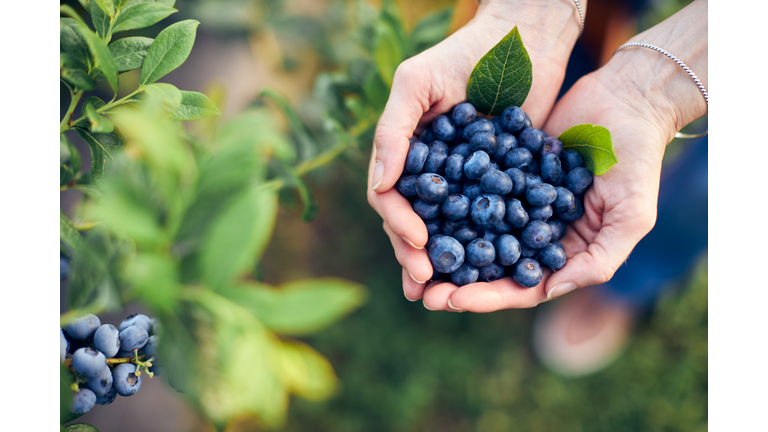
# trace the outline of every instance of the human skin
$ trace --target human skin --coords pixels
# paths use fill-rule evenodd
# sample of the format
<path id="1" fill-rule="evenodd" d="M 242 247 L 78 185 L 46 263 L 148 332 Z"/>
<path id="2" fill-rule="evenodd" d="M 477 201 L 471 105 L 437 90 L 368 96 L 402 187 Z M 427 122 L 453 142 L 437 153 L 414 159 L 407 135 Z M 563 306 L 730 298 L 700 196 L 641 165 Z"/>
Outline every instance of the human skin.
<path id="1" fill-rule="evenodd" d="M 403 281 L 405 296 L 412 300 L 423 298 L 424 306 L 431 310 L 488 312 L 501 309 L 530 307 L 578 288 L 607 282 L 626 259 L 634 246 L 648 233 L 655 223 L 661 163 L 665 147 L 680 128 L 706 113 L 707 106 L 700 92 L 688 75 L 669 58 L 647 48 L 626 48 L 618 53 L 601 69 L 580 79 L 554 108 L 544 127 L 550 136 L 557 136 L 571 126 L 586 123 L 602 125 L 612 132 L 614 150 L 619 162 L 604 175 L 595 177 L 594 184 L 585 196 L 585 216 L 569 226 L 562 241 L 568 258 L 566 266 L 554 274 L 546 270 L 540 284 L 532 288 L 522 288 L 509 278 L 487 283 L 473 283 L 460 288 L 449 282 L 437 282 L 426 285 L 414 280 L 432 271 L 428 259 L 420 260 L 420 250 L 409 245 L 403 238 L 421 240 L 419 226 L 404 226 L 409 221 L 403 216 L 409 208 L 407 200 L 397 204 L 393 198 L 388 201 L 401 206 L 396 211 L 381 207 L 381 202 L 371 199 L 372 190 L 369 184 L 369 200 L 385 219 L 384 229 L 389 235 L 400 263 L 404 266 Z M 647 42 L 663 48 L 682 59 L 707 87 L 707 0 L 697 0 L 666 21 L 633 38 L 629 42 Z M 386 194 L 381 184 L 373 196 L 379 198 Z M 370 169 L 375 170 L 375 154 Z"/>

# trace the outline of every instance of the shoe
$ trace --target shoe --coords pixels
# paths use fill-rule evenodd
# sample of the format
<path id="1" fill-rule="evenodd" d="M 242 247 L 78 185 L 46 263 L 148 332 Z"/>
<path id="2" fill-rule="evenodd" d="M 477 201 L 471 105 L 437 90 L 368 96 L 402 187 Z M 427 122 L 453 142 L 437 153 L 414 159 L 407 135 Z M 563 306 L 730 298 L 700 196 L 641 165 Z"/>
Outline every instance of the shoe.
<path id="1" fill-rule="evenodd" d="M 628 346 L 638 318 L 629 304 L 610 299 L 604 294 L 606 284 L 577 290 L 561 297 L 550 304 L 542 305 L 534 318 L 533 335 L 534 350 L 544 365 L 559 375 L 573 377 L 592 374 L 608 366 L 620 356 Z"/>

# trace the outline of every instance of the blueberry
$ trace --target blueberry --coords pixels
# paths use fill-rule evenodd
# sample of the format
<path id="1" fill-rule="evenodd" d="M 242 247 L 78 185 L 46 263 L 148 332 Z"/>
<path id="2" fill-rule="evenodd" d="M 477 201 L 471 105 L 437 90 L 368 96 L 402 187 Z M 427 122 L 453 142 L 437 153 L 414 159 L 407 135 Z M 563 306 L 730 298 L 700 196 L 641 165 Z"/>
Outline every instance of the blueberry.
<path id="1" fill-rule="evenodd" d="M 398 180 L 395 186 L 399 193 L 403 196 L 407 198 L 413 197 L 417 196 L 416 184 L 418 177 L 417 175 L 404 175 Z"/>
<path id="2" fill-rule="evenodd" d="M 148 339 L 148 340 L 145 346 L 142 348 L 147 358 L 154 357 L 157 359 L 157 348 L 158 338 L 155 334 Z"/>
<path id="3" fill-rule="evenodd" d="M 486 152 L 482 151 L 476 151 L 467 158 L 464 165 L 464 174 L 469 179 L 479 179 L 484 173 L 490 169 L 490 158 Z"/>
<path id="4" fill-rule="evenodd" d="M 465 159 L 461 154 L 451 154 L 447 159 L 445 165 L 445 177 L 450 180 L 458 182 L 464 178 L 463 168 Z"/>
<path id="5" fill-rule="evenodd" d="M 545 206 L 541 206 L 531 207 L 528 211 L 528 213 L 530 220 L 535 220 L 542 221 L 546 222 L 549 218 L 551 218 L 554 212 L 550 204 Z"/>
<path id="6" fill-rule="evenodd" d="M 568 189 L 564 187 L 557 186 L 555 187 L 557 195 L 556 199 L 553 203 L 555 210 L 559 212 L 566 211 L 575 207 L 575 201 L 576 199 L 573 193 Z"/>
<path id="7" fill-rule="evenodd" d="M 436 173 L 440 174 L 444 172 L 446 161 L 448 157 L 449 148 L 448 145 L 441 141 L 435 141 L 428 146 L 429 150 L 428 156 L 424 165 L 424 172 L 429 173 Z"/>
<path id="8" fill-rule="evenodd" d="M 577 167 L 570 171 L 567 176 L 567 188 L 576 195 L 581 195 L 592 185 L 592 175 L 586 167 Z"/>
<path id="9" fill-rule="evenodd" d="M 504 201 L 499 195 L 491 194 L 482 194 L 473 201 L 470 212 L 472 221 L 479 226 L 486 227 L 493 225 L 504 218 L 505 212 L 505 205 Z"/>
<path id="10" fill-rule="evenodd" d="M 478 237 L 488 241 L 492 243 L 495 243 L 499 235 L 489 229 L 488 230 L 484 230 L 480 229 L 482 230 L 478 230 Z"/>
<path id="11" fill-rule="evenodd" d="M 80 348 L 72 355 L 72 367 L 79 373 L 89 377 L 95 377 L 99 375 L 104 367 L 107 367 L 105 355 L 96 349 L 88 348 Z"/>
<path id="12" fill-rule="evenodd" d="M 444 220 L 442 224 L 442 234 L 450 236 L 453 236 L 457 230 L 466 226 L 470 225 L 470 219 L 463 219 L 456 221 L 448 220 Z"/>
<path id="13" fill-rule="evenodd" d="M 113 324 L 104 324 L 98 328 L 94 335 L 93 342 L 95 348 L 103 353 L 106 357 L 110 358 L 117 354 L 121 346 L 120 342 L 118 329 Z"/>
<path id="14" fill-rule="evenodd" d="M 457 240 L 452 237 L 443 235 L 439 235 L 432 238 L 428 248 L 428 256 L 434 269 L 439 272 L 449 274 L 455 271 L 464 263 L 465 255 L 464 247 Z"/>
<path id="15" fill-rule="evenodd" d="M 528 127 L 523 129 L 519 136 L 520 146 L 526 148 L 533 154 L 538 154 L 541 152 L 543 144 L 543 137 L 541 131 L 532 127 Z"/>
<path id="16" fill-rule="evenodd" d="M 112 403 L 115 399 L 117 394 L 115 388 L 114 390 L 114 386 L 111 386 L 109 391 L 106 395 L 102 396 L 97 396 L 95 402 L 96 404 L 101 405 L 107 405 Z"/>
<path id="17" fill-rule="evenodd" d="M 521 108 L 514 106 L 510 106 L 505 109 L 502 113 L 501 118 L 501 124 L 504 130 L 511 133 L 519 131 L 523 128 L 525 123 L 526 115 Z"/>
<path id="18" fill-rule="evenodd" d="M 144 329 L 149 334 L 152 328 L 152 324 L 150 318 L 143 314 L 134 314 L 124 319 L 118 327 L 118 331 L 122 331 L 127 328 L 134 325 Z"/>
<path id="19" fill-rule="evenodd" d="M 78 340 L 86 340 L 91 338 L 101 324 L 101 323 L 98 317 L 92 314 L 87 314 L 85 316 L 71 320 L 65 327 L 66 333 L 72 338 Z"/>
<path id="20" fill-rule="evenodd" d="M 476 239 L 478 235 L 477 231 L 473 228 L 469 226 L 464 227 L 460 228 L 453 233 L 452 237 L 459 241 L 462 245 L 466 245 Z"/>
<path id="21" fill-rule="evenodd" d="M 141 376 L 135 376 L 136 369 L 136 365 L 129 363 L 121 363 L 114 367 L 112 372 L 113 376 L 113 386 L 118 394 L 125 397 L 130 396 L 137 392 L 141 386 Z"/>
<path id="22" fill-rule="evenodd" d="M 448 188 L 449 196 L 455 194 L 461 194 L 461 193 L 463 189 L 463 181 L 448 181 Z"/>
<path id="23" fill-rule="evenodd" d="M 413 174 L 420 174 L 423 170 L 426 161 L 429 154 L 429 147 L 425 144 L 421 142 L 416 142 L 412 144 L 411 143 L 407 154 L 404 168 L 406 172 Z"/>
<path id="24" fill-rule="evenodd" d="M 482 187 L 479 181 L 467 181 L 463 186 L 461 194 L 466 196 L 472 201 L 483 192 Z"/>
<path id="25" fill-rule="evenodd" d="M 496 257 L 497 261 L 503 266 L 510 266 L 517 262 L 521 254 L 520 244 L 517 238 L 508 234 L 503 234 L 495 241 Z"/>
<path id="26" fill-rule="evenodd" d="M 112 388 L 113 381 L 112 372 L 110 368 L 105 364 L 98 376 L 90 377 L 89 376 L 87 385 L 89 389 L 93 391 L 95 395 L 100 396 L 106 396 Z"/>
<path id="27" fill-rule="evenodd" d="M 478 280 L 482 282 L 490 282 L 501 279 L 504 275 L 504 268 L 495 262 L 491 262 L 489 265 L 479 268 L 479 276 Z"/>
<path id="28" fill-rule="evenodd" d="M 430 144 L 436 139 L 432 129 L 431 127 L 428 127 L 424 129 L 419 137 L 420 141 L 426 144 Z"/>
<path id="29" fill-rule="evenodd" d="M 491 132 L 484 131 L 482 132 L 478 132 L 473 135 L 469 143 L 470 144 L 470 148 L 473 152 L 476 151 L 482 150 L 489 154 L 489 155 L 494 154 L 498 146 L 497 140 L 495 135 Z"/>
<path id="30" fill-rule="evenodd" d="M 561 157 L 562 169 L 567 173 L 575 168 L 584 166 L 584 162 L 582 157 L 579 153 L 574 150 L 564 150 Z"/>
<path id="31" fill-rule="evenodd" d="M 67 276 L 70 270 L 70 264 L 69 260 L 66 256 L 60 255 L 60 280 L 64 280 Z"/>
<path id="32" fill-rule="evenodd" d="M 551 230 L 548 224 L 545 222 L 537 220 L 531 220 L 525 227 L 522 232 L 522 242 L 525 247 L 532 249 L 541 249 L 547 246 L 551 242 L 552 234 Z"/>
<path id="33" fill-rule="evenodd" d="M 469 215 L 471 202 L 469 198 L 463 195 L 458 194 L 449 196 L 441 205 L 442 214 L 448 219 L 456 221 L 466 218 Z"/>
<path id="34" fill-rule="evenodd" d="M 525 173 L 526 179 L 526 191 L 528 190 L 527 189 L 539 184 L 543 182 L 540 176 L 537 175 L 533 173 Z"/>
<path id="35" fill-rule="evenodd" d="M 513 228 L 506 220 L 502 219 L 489 226 L 491 231 L 499 235 L 503 234 L 507 234 L 511 232 Z"/>
<path id="36" fill-rule="evenodd" d="M 425 173 L 420 175 L 417 181 L 416 187 L 419 198 L 429 203 L 440 203 L 448 197 L 449 193 L 447 180 L 438 174 L 430 173 Z"/>
<path id="37" fill-rule="evenodd" d="M 428 236 L 431 237 L 435 235 L 440 234 L 442 229 L 442 221 L 439 219 L 433 219 L 435 220 L 427 221 L 425 223 L 428 232 Z"/>
<path id="38" fill-rule="evenodd" d="M 453 108 L 451 116 L 453 123 L 457 126 L 465 126 L 469 123 L 476 118 L 477 113 L 475 107 L 471 103 L 467 102 L 456 104 Z"/>
<path id="39" fill-rule="evenodd" d="M 504 171 L 508 175 L 509 175 L 513 183 L 513 187 L 509 195 L 518 196 L 525 192 L 526 188 L 526 174 L 518 168 L 510 168 Z"/>
<path id="40" fill-rule="evenodd" d="M 148 333 L 144 328 L 134 325 L 127 327 L 119 332 L 119 336 L 122 350 L 131 351 L 141 348 L 145 345 L 149 338 Z"/>
<path id="41" fill-rule="evenodd" d="M 527 248 L 522 244 L 521 245 L 521 257 L 523 258 L 527 258 L 536 259 L 539 251 L 535 249 L 531 249 Z"/>
<path id="42" fill-rule="evenodd" d="M 547 221 L 548 225 L 549 225 L 552 232 L 552 241 L 553 243 L 557 240 L 561 239 L 565 234 L 567 228 L 564 222 L 560 220 L 555 218 L 556 219 L 551 219 Z"/>
<path id="43" fill-rule="evenodd" d="M 531 152 L 525 148 L 519 147 L 511 150 L 506 154 L 505 159 L 505 166 L 508 168 L 516 168 L 520 169 L 524 172 L 528 168 L 533 160 L 533 156 Z"/>
<path id="44" fill-rule="evenodd" d="M 484 191 L 488 193 L 500 195 L 508 195 L 512 190 L 513 186 L 513 182 L 509 175 L 501 171 L 495 170 L 488 170 L 482 176 L 480 182 Z"/>
<path id="45" fill-rule="evenodd" d="M 566 256 L 562 247 L 555 244 L 551 244 L 539 251 L 538 259 L 541 264 L 552 271 L 556 271 L 565 266 L 566 260 Z"/>
<path id="46" fill-rule="evenodd" d="M 567 222 L 572 222 L 578 219 L 582 216 L 584 212 L 584 208 L 581 199 L 577 198 L 574 202 L 574 208 L 563 211 L 558 211 L 557 215 L 562 221 Z"/>
<path id="47" fill-rule="evenodd" d="M 440 204 L 434 203 L 428 203 L 418 198 L 413 204 L 413 210 L 421 219 L 425 221 L 432 220 L 436 218 L 440 215 Z"/>
<path id="48" fill-rule="evenodd" d="M 523 128 L 528 128 L 532 127 L 532 122 L 530 118 L 526 112 L 525 116 L 525 120 L 524 123 Z"/>
<path id="49" fill-rule="evenodd" d="M 517 138 L 512 135 L 508 133 L 502 133 L 496 136 L 497 143 L 497 147 L 493 155 L 492 159 L 499 164 L 504 164 L 506 155 L 511 149 L 517 148 L 518 144 Z"/>
<path id="50" fill-rule="evenodd" d="M 462 143 L 450 149 L 450 155 L 459 154 L 465 159 L 467 158 L 473 153 L 470 148 L 469 143 Z"/>
<path id="51" fill-rule="evenodd" d="M 474 134 L 480 132 L 484 131 L 494 133 L 494 126 L 489 120 L 481 118 L 477 118 L 468 124 L 465 128 L 463 133 L 463 137 L 466 142 L 469 142 Z"/>
<path id="52" fill-rule="evenodd" d="M 513 277 L 514 281 L 521 286 L 526 287 L 533 287 L 539 284 L 543 276 L 542 268 L 538 262 L 530 258 L 521 258 L 515 266 Z"/>
<path id="53" fill-rule="evenodd" d="M 529 223 L 529 216 L 527 212 L 523 207 L 522 203 L 517 199 L 509 199 L 506 203 L 506 210 L 505 215 L 506 219 L 513 227 L 518 228 L 522 228 Z"/>
<path id="54" fill-rule="evenodd" d="M 92 390 L 86 389 L 81 389 L 74 394 L 73 403 L 71 409 L 72 412 L 76 414 L 84 414 L 91 410 L 95 404 L 96 400 L 96 396 Z"/>
<path id="55" fill-rule="evenodd" d="M 547 137 L 543 139 L 543 143 L 541 152 L 542 158 L 547 155 L 552 154 L 558 157 L 560 157 L 563 151 L 563 147 L 562 142 L 558 139 L 554 137 Z"/>
<path id="56" fill-rule="evenodd" d="M 453 140 L 456 135 L 457 130 L 455 126 L 448 116 L 443 114 L 438 116 L 433 120 L 432 125 L 432 129 L 437 140 L 440 140 L 446 142 Z"/>
<path id="57" fill-rule="evenodd" d="M 552 184 L 556 183 L 560 178 L 563 174 L 561 167 L 561 161 L 557 156 L 553 154 L 548 154 L 550 155 L 543 156 L 541 160 L 541 176 L 544 182 Z"/>
<path id="58" fill-rule="evenodd" d="M 534 184 L 527 187 L 526 194 L 526 200 L 533 206 L 539 207 L 551 204 L 557 197 L 557 192 L 555 187 L 547 183 L 543 183 Z"/>
<path id="59" fill-rule="evenodd" d="M 464 262 L 458 269 L 450 274 L 450 278 L 452 282 L 458 286 L 463 286 L 477 281 L 479 277 L 479 270 L 468 262 Z"/>
<path id="60" fill-rule="evenodd" d="M 129 351 L 121 349 L 118 352 L 114 357 L 115 358 L 134 358 L 135 356 L 135 352 L 133 351 Z"/>
<path id="61" fill-rule="evenodd" d="M 490 119 L 491 122 L 494 128 L 494 134 L 499 135 L 503 133 L 504 132 L 501 123 L 501 116 L 497 116 Z"/>
<path id="62" fill-rule="evenodd" d="M 466 248 L 466 261 L 475 266 L 476 267 L 482 267 L 488 265 L 493 262 L 496 256 L 495 248 L 492 243 L 483 239 L 475 239 L 468 244 Z"/>
<path id="63" fill-rule="evenodd" d="M 65 361 L 66 355 L 70 347 L 70 343 L 67 339 L 62 328 L 60 328 L 60 355 L 61 361 Z"/>

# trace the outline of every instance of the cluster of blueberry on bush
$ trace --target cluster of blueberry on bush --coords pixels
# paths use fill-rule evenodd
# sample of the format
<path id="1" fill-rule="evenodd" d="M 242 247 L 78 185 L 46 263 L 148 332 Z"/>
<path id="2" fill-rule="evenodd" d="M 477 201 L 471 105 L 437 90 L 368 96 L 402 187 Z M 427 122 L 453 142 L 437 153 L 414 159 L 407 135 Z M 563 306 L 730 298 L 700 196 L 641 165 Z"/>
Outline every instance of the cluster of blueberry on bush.
<path id="1" fill-rule="evenodd" d="M 112 403 L 117 395 L 130 396 L 140 390 L 142 369 L 151 377 L 160 370 L 155 363 L 156 355 L 158 322 L 142 314 L 131 315 L 122 322 L 118 328 L 111 324 L 102 324 L 97 316 L 90 314 L 71 321 L 61 330 L 61 342 L 60 353 L 61 361 L 68 365 L 74 376 L 73 390 L 74 394 L 71 411 L 77 414 L 85 414 L 96 404 L 105 405 Z M 71 354 L 71 359 L 67 359 L 67 354 Z"/>
<path id="2" fill-rule="evenodd" d="M 566 259 L 562 244 L 558 240 L 565 234 L 566 224 L 579 218 L 584 213 L 583 196 L 592 183 L 592 173 L 585 168 L 581 155 L 573 150 L 564 150 L 560 141 L 533 127 L 530 118 L 518 106 L 507 107 L 500 116 L 491 119 L 479 118 L 473 104 L 465 102 L 454 106 L 450 114 L 437 116 L 417 139 L 412 138 L 403 173 L 396 185 L 397 190 L 412 203 L 413 209 L 425 222 L 429 235 L 427 250 L 434 271 L 433 280 L 449 276 L 452 282 L 460 286 L 479 281 L 493 281 L 510 274 L 520 286 L 535 287 L 542 279 L 542 265 L 556 272 L 565 265 Z"/>

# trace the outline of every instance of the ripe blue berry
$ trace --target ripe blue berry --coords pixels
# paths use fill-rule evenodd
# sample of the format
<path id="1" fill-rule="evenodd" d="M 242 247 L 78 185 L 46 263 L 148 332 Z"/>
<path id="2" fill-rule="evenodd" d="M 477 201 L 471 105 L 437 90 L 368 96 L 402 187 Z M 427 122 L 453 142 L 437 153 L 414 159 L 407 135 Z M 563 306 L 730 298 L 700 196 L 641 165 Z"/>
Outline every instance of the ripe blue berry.
<path id="1" fill-rule="evenodd" d="M 530 218 L 527 211 L 524 208 L 521 202 L 517 199 L 509 199 L 506 203 L 506 209 L 505 216 L 507 221 L 512 226 L 516 228 L 521 228 L 525 227 L 528 223 Z"/>
<path id="2" fill-rule="evenodd" d="M 519 131 L 523 128 L 525 123 L 526 115 L 520 107 L 512 106 L 507 108 L 502 112 L 501 119 L 501 123 L 502 127 L 505 131 L 510 133 Z"/>
<path id="3" fill-rule="evenodd" d="M 564 150 L 561 157 L 562 169 L 567 173 L 575 168 L 584 166 L 584 162 L 582 157 L 579 153 L 574 150 Z"/>
<path id="4" fill-rule="evenodd" d="M 436 203 L 428 203 L 418 198 L 413 204 L 413 209 L 415 213 L 425 221 L 432 220 L 436 218 L 440 215 L 440 204 Z"/>
<path id="5" fill-rule="evenodd" d="M 537 220 L 546 222 L 549 218 L 551 218 L 554 212 L 551 205 L 532 207 L 528 210 L 528 213 L 530 220 Z"/>
<path id="6" fill-rule="evenodd" d="M 468 197 L 472 202 L 478 196 L 483 193 L 482 187 L 479 181 L 469 181 L 464 184 L 462 191 L 462 194 Z"/>
<path id="7" fill-rule="evenodd" d="M 538 256 L 538 252 L 540 252 L 536 249 L 532 249 L 526 248 L 522 243 L 521 245 L 521 257 L 523 258 L 527 258 L 536 259 Z"/>
<path id="8" fill-rule="evenodd" d="M 525 173 L 526 181 L 526 190 L 531 187 L 535 185 L 540 184 L 543 182 L 540 176 L 536 174 L 527 172 Z"/>
<path id="9" fill-rule="evenodd" d="M 94 347 L 103 353 L 106 357 L 110 358 L 117 354 L 121 346 L 120 342 L 118 329 L 113 324 L 104 324 L 99 327 L 95 333 L 93 339 Z"/>
<path id="10" fill-rule="evenodd" d="M 464 178 L 463 167 L 465 158 L 459 154 L 452 154 L 447 158 L 445 166 L 445 177 L 450 180 L 456 182 L 460 181 Z"/>
<path id="11" fill-rule="evenodd" d="M 88 314 L 82 317 L 74 319 L 65 326 L 65 331 L 72 339 L 81 340 L 86 340 L 91 338 L 101 324 L 99 318 L 92 314 Z"/>
<path id="12" fill-rule="evenodd" d="M 563 147 L 562 142 L 558 139 L 554 137 L 544 137 L 543 142 L 541 153 L 542 157 L 543 157 L 549 154 L 553 154 L 558 157 L 560 157 L 563 151 Z"/>
<path id="13" fill-rule="evenodd" d="M 507 195 L 513 190 L 513 182 L 509 175 L 501 171 L 495 170 L 489 170 L 482 175 L 480 180 L 483 190 L 488 193 L 500 195 Z"/>
<path id="14" fill-rule="evenodd" d="M 537 207 L 548 205 L 555 201 L 557 194 L 555 187 L 547 183 L 538 183 L 540 184 L 528 185 L 526 192 L 526 200 L 533 206 L 539 206 Z"/>
<path id="15" fill-rule="evenodd" d="M 538 261 L 544 266 L 552 271 L 556 271 L 565 266 L 566 260 L 566 256 L 562 247 L 553 243 L 539 251 Z"/>
<path id="16" fill-rule="evenodd" d="M 533 156 L 531 152 L 526 148 L 519 147 L 510 150 L 505 157 L 505 166 L 508 168 L 517 168 L 523 171 L 529 168 L 533 160 Z"/>
<path id="17" fill-rule="evenodd" d="M 71 406 L 71 411 L 76 414 L 84 414 L 91 410 L 95 404 L 96 400 L 96 396 L 91 390 L 87 389 L 81 389 L 74 394 L 72 408 Z"/>
<path id="18" fill-rule="evenodd" d="M 504 164 L 506 155 L 509 151 L 518 146 L 518 142 L 516 137 L 508 133 L 502 133 L 496 136 L 497 142 L 497 146 L 496 150 L 493 154 L 493 160 L 499 164 Z"/>
<path id="19" fill-rule="evenodd" d="M 464 129 L 463 133 L 463 137 L 466 142 L 469 142 L 474 134 L 480 132 L 494 132 L 494 126 L 489 120 L 481 118 L 477 118 L 468 124 Z"/>
<path id="20" fill-rule="evenodd" d="M 476 239 L 467 244 L 465 260 L 476 267 L 483 267 L 488 265 L 493 262 L 496 256 L 495 248 L 492 243 L 483 239 Z"/>
<path id="21" fill-rule="evenodd" d="M 550 155 L 543 156 L 541 160 L 541 176 L 543 181 L 551 184 L 555 184 L 560 178 L 564 173 L 562 172 L 560 159 L 554 154 L 548 154 Z"/>
<path id="22" fill-rule="evenodd" d="M 449 155 L 459 154 L 460 155 L 465 159 L 469 157 L 473 152 L 471 150 L 468 143 L 465 142 L 458 145 L 450 149 L 450 153 Z"/>
<path id="23" fill-rule="evenodd" d="M 482 282 L 491 282 L 500 279 L 504 276 L 504 267 L 495 262 L 491 262 L 489 265 L 479 268 L 479 276 L 478 280 Z"/>
<path id="24" fill-rule="evenodd" d="M 465 126 L 475 119 L 476 115 L 476 109 L 471 103 L 467 102 L 463 102 L 453 107 L 451 116 L 453 123 L 457 126 Z"/>
<path id="25" fill-rule="evenodd" d="M 125 397 L 135 394 L 141 388 L 141 376 L 135 376 L 136 369 L 136 365 L 129 363 L 121 363 L 114 367 L 112 372 L 113 376 L 113 386 L 118 394 Z"/>
<path id="26" fill-rule="evenodd" d="M 541 152 L 543 144 L 543 136 L 540 130 L 530 127 L 523 129 L 519 136 L 520 146 L 526 148 L 533 154 L 538 154 Z"/>
<path id="27" fill-rule="evenodd" d="M 499 195 L 491 194 L 482 194 L 473 201 L 470 212 L 471 220 L 477 225 L 481 227 L 489 227 L 502 220 L 505 214 L 505 205 L 504 201 Z"/>
<path id="28" fill-rule="evenodd" d="M 436 173 L 440 174 L 444 173 L 445 166 L 449 150 L 448 145 L 442 141 L 436 140 L 428 146 L 429 152 L 424 167 L 424 172 L 429 173 Z"/>
<path id="29" fill-rule="evenodd" d="M 463 286 L 477 281 L 479 277 L 479 270 L 468 262 L 464 262 L 458 269 L 450 274 L 451 281 L 458 286 Z"/>
<path id="30" fill-rule="evenodd" d="M 528 258 L 522 258 L 516 263 L 513 278 L 516 283 L 524 287 L 533 287 L 539 284 L 543 276 L 543 273 L 540 264 L 535 260 Z"/>
<path id="31" fill-rule="evenodd" d="M 522 241 L 523 245 L 530 249 L 541 249 L 547 246 L 551 242 L 552 234 L 551 230 L 548 224 L 545 222 L 537 220 L 531 220 L 525 227 L 522 232 Z"/>
<path id="32" fill-rule="evenodd" d="M 464 219 L 469 215 L 471 202 L 469 198 L 463 195 L 458 194 L 449 196 L 446 200 L 442 202 L 441 207 L 442 213 L 446 218 L 454 221 Z M 415 210 L 415 203 L 414 208 Z"/>
<path id="33" fill-rule="evenodd" d="M 407 198 L 417 196 L 416 184 L 418 177 L 417 175 L 405 175 L 399 178 L 396 184 L 396 188 L 400 194 Z"/>
<path id="34" fill-rule="evenodd" d="M 442 220 L 440 219 L 433 219 L 435 220 L 427 221 L 425 223 L 428 232 L 428 236 L 431 237 L 435 235 L 440 234 L 442 229 Z"/>
<path id="35" fill-rule="evenodd" d="M 448 197 L 449 193 L 447 180 L 438 174 L 428 173 L 424 173 L 419 176 L 416 186 L 418 197 L 424 201 L 431 203 L 440 203 Z"/>
<path id="36" fill-rule="evenodd" d="M 455 271 L 464 263 L 465 257 L 464 248 L 455 238 L 443 235 L 438 235 L 431 238 L 428 247 L 428 256 L 433 267 L 437 271 L 441 273 L 449 274 Z"/>
<path id="37" fill-rule="evenodd" d="M 567 176 L 567 188 L 576 195 L 581 195 L 592 185 L 592 174 L 584 167 L 577 167 L 570 171 Z"/>
<path id="38" fill-rule="evenodd" d="M 463 219 L 456 221 L 454 221 L 447 219 L 442 222 L 442 234 L 450 236 L 453 236 L 457 230 L 466 226 L 469 226 L 471 222 L 469 219 Z"/>
<path id="39" fill-rule="evenodd" d="M 469 143 L 470 144 L 470 148 L 473 152 L 481 150 L 484 151 L 490 155 L 495 153 L 498 146 L 498 143 L 495 135 L 491 132 L 487 131 L 478 132 L 473 135 Z"/>
<path id="40" fill-rule="evenodd" d="M 485 151 L 476 151 L 466 159 L 464 166 L 464 174 L 469 179 L 479 179 L 484 173 L 490 169 L 490 158 Z"/>
<path id="41" fill-rule="evenodd" d="M 147 342 L 149 337 L 148 333 L 144 328 L 134 325 L 132 325 L 119 332 L 119 336 L 122 349 L 126 351 L 132 351 L 143 347 Z"/>
<path id="42" fill-rule="evenodd" d="M 447 115 L 439 115 L 433 120 L 432 125 L 432 129 L 436 139 L 444 142 L 448 142 L 454 139 L 457 131 L 456 127 Z"/>
<path id="43" fill-rule="evenodd" d="M 102 396 L 97 396 L 95 402 L 95 404 L 102 405 L 107 405 L 112 403 L 115 399 L 117 394 L 115 388 L 114 390 L 114 386 L 111 386 L 109 391 L 106 395 Z"/>
<path id="44" fill-rule="evenodd" d="M 405 166 L 405 171 L 412 174 L 419 174 L 423 171 L 424 165 L 429 154 L 429 147 L 422 142 L 411 143 L 406 157 Z"/>
<path id="45" fill-rule="evenodd" d="M 111 369 L 105 364 L 98 376 L 90 377 L 89 376 L 87 385 L 89 389 L 93 391 L 96 396 L 106 396 L 112 388 L 113 378 Z"/>
<path id="46" fill-rule="evenodd" d="M 567 222 L 573 222 L 581 217 L 584 212 L 583 204 L 581 199 L 576 199 L 574 202 L 574 207 L 570 209 L 563 211 L 558 211 L 557 215 L 562 221 Z"/>
<path id="47" fill-rule="evenodd" d="M 526 112 L 525 116 L 525 120 L 523 128 L 528 128 L 532 127 L 532 122 L 530 118 Z"/>
<path id="48" fill-rule="evenodd" d="M 469 226 L 464 227 L 460 228 L 454 232 L 452 236 L 463 245 L 465 245 L 471 242 L 477 238 L 478 233 L 473 227 Z"/>
<path id="49" fill-rule="evenodd" d="M 497 261 L 503 266 L 510 266 L 517 262 L 521 254 L 520 244 L 517 238 L 508 234 L 501 234 L 495 242 L 496 256 Z"/>
<path id="50" fill-rule="evenodd" d="M 526 178 L 526 174 L 521 170 L 517 168 L 510 168 L 504 171 L 508 175 L 509 175 L 513 183 L 513 187 L 510 193 L 511 196 L 519 196 L 525 192 L 527 183 Z"/>
<path id="51" fill-rule="evenodd" d="M 89 348 L 80 348 L 72 355 L 72 367 L 79 373 L 89 377 L 96 377 L 100 375 L 104 367 L 107 367 L 106 358 L 103 353 L 95 349 Z"/>
<path id="52" fill-rule="evenodd" d="M 576 199 L 573 193 L 569 189 L 562 187 L 558 186 L 555 188 L 557 193 L 557 197 L 553 203 L 555 210 L 559 212 L 567 211 L 574 208 Z"/>
<path id="53" fill-rule="evenodd" d="M 499 235 L 489 229 L 487 230 L 482 230 L 482 229 L 478 231 L 478 237 L 488 241 L 492 243 L 496 243 L 495 242 L 499 236 Z"/>
<path id="54" fill-rule="evenodd" d="M 144 329 L 147 333 L 151 333 L 152 326 L 151 319 L 147 316 L 143 314 L 134 314 L 124 319 L 118 327 L 118 331 L 122 331 L 130 326 L 136 326 Z"/>
<path id="55" fill-rule="evenodd" d="M 552 232 L 552 241 L 553 243 L 558 240 L 562 238 L 565 234 L 567 228 L 564 222 L 558 219 L 551 219 L 547 221 L 547 222 Z"/>

